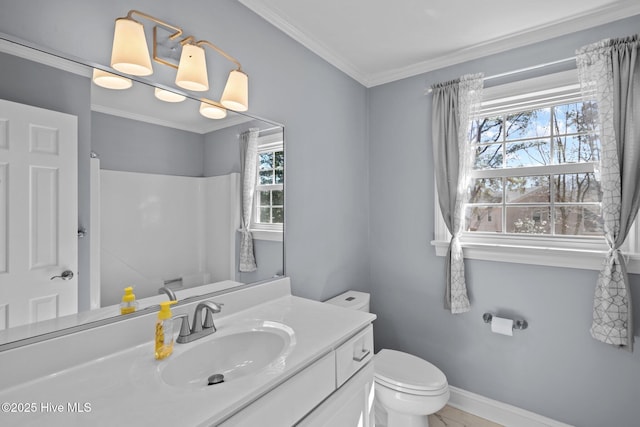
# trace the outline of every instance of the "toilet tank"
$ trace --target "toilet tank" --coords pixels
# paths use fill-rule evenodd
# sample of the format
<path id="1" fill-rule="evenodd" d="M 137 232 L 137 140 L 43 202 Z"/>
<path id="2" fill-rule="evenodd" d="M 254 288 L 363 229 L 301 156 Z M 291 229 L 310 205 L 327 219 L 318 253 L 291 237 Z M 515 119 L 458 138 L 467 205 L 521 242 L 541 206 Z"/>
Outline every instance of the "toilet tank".
<path id="1" fill-rule="evenodd" d="M 351 290 L 325 301 L 325 303 L 331 304 L 350 309 L 362 311 L 369 312 L 370 308 L 370 294 L 362 292 Z"/>

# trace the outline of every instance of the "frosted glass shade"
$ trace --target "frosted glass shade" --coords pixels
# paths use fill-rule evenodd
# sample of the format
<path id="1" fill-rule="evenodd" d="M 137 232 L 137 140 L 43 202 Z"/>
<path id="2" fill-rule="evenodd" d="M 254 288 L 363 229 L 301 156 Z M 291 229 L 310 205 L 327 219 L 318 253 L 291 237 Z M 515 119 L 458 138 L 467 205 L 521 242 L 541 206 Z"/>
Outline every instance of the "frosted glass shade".
<path id="1" fill-rule="evenodd" d="M 248 76 L 244 73 L 238 70 L 232 70 L 230 73 L 221 98 L 221 104 L 232 110 L 239 111 L 248 111 Z"/>
<path id="2" fill-rule="evenodd" d="M 147 76 L 153 73 L 143 25 L 140 23 L 128 18 L 118 18 L 115 22 L 115 28 L 112 48 L 111 65 L 114 69 L 127 74 L 139 76 Z"/>
<path id="3" fill-rule="evenodd" d="M 124 77 L 111 73 L 98 69 L 93 69 L 93 74 L 92 78 L 93 82 L 97 85 L 108 89 L 123 90 L 132 87 L 132 80 L 128 78 Z"/>
<path id="4" fill-rule="evenodd" d="M 175 82 L 179 86 L 185 89 L 195 91 L 205 91 L 209 89 L 207 70 L 204 48 L 191 44 L 187 44 L 182 47 L 181 56 Z"/>
<path id="5" fill-rule="evenodd" d="M 226 117 L 227 113 L 225 109 L 205 102 L 201 102 L 199 111 L 202 116 L 212 119 L 222 119 Z"/>
<path id="6" fill-rule="evenodd" d="M 157 99 L 167 102 L 174 103 L 181 102 L 185 100 L 186 96 L 173 92 L 155 87 L 154 94 Z"/>

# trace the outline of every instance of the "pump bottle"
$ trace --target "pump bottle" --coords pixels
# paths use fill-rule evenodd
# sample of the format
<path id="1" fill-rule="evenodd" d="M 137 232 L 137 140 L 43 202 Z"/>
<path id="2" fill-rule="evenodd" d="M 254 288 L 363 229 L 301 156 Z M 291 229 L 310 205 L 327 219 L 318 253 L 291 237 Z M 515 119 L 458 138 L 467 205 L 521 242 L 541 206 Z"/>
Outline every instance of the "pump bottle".
<path id="1" fill-rule="evenodd" d="M 120 306 L 120 311 L 122 315 L 132 313 L 137 310 L 138 304 L 133 293 L 133 287 L 128 287 L 124 289 L 124 294 L 121 301 Z"/>
<path id="2" fill-rule="evenodd" d="M 177 301 L 164 301 L 160 303 L 160 310 L 158 313 L 155 329 L 155 356 L 156 360 L 161 360 L 166 358 L 172 354 L 174 342 L 173 339 L 173 324 L 172 313 L 170 307 L 173 304 L 177 303 Z"/>

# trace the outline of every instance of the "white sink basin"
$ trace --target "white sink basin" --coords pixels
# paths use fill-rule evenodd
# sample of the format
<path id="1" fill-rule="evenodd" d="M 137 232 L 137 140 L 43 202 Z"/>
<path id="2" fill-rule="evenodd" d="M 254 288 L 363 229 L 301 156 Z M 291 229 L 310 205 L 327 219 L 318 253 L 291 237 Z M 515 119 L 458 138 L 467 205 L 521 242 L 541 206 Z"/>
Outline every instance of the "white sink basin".
<path id="1" fill-rule="evenodd" d="M 268 369 L 275 370 L 280 370 L 284 368 L 284 361 L 294 343 L 292 330 L 284 325 L 269 322 L 261 327 L 223 334 L 220 330 L 212 335 L 185 345 L 191 347 L 182 352 L 177 351 L 167 361 L 161 369 L 161 378 L 166 384 L 177 387 L 190 388 L 221 387 L 227 382 Z M 217 384 L 209 385 L 209 378 L 216 373 L 224 376 L 224 382 Z M 180 348 L 184 344 L 176 344 L 176 350 Z"/>

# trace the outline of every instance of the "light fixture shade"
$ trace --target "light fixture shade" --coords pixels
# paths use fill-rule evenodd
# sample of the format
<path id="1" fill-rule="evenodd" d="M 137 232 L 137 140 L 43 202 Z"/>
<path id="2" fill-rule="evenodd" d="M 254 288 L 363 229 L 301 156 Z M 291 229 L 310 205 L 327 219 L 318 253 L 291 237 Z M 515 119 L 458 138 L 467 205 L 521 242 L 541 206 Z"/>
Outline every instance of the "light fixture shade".
<path id="1" fill-rule="evenodd" d="M 93 74 L 92 79 L 95 84 L 102 87 L 109 89 L 122 90 L 130 88 L 132 85 L 132 80 L 128 78 L 124 77 L 111 73 L 98 69 L 93 68 Z"/>
<path id="2" fill-rule="evenodd" d="M 230 73 L 221 98 L 221 104 L 232 110 L 239 111 L 248 111 L 248 76 L 240 70 L 232 70 Z"/>
<path id="3" fill-rule="evenodd" d="M 154 94 L 157 99 L 167 102 L 174 103 L 183 102 L 186 98 L 186 96 L 173 92 L 155 87 Z"/>
<path id="4" fill-rule="evenodd" d="M 151 75 L 153 71 L 150 58 L 143 26 L 142 24 L 131 19 L 125 18 L 118 18 L 115 22 L 115 27 L 111 60 L 111 66 L 117 70 L 130 75 L 143 76 Z"/>
<path id="5" fill-rule="evenodd" d="M 175 82 L 179 86 L 185 89 L 195 91 L 205 91 L 209 89 L 207 70 L 204 48 L 196 45 L 187 44 L 182 47 L 181 56 Z"/>
<path id="6" fill-rule="evenodd" d="M 226 109 L 219 107 L 215 105 L 204 102 L 201 102 L 199 111 L 202 116 L 212 119 L 222 119 L 226 117 L 227 113 Z"/>

